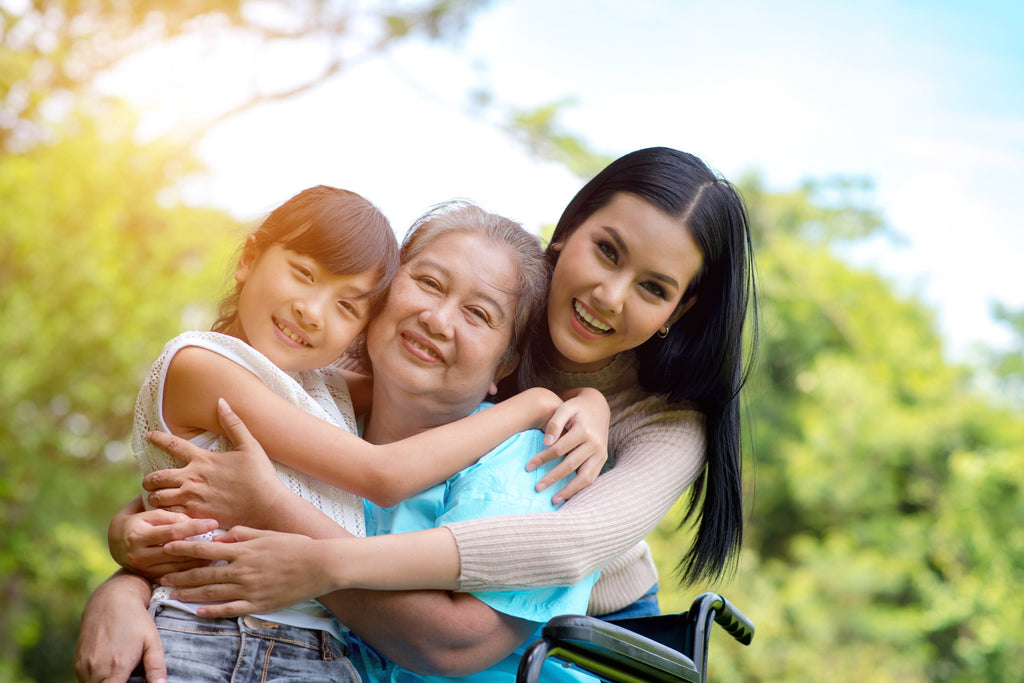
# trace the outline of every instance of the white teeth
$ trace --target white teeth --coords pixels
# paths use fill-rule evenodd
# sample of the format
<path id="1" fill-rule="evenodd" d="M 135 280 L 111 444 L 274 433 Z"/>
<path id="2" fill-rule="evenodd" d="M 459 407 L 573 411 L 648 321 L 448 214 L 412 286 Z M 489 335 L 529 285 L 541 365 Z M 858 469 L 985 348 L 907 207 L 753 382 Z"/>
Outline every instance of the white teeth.
<path id="1" fill-rule="evenodd" d="M 613 331 L 611 327 L 600 321 L 593 316 L 584 308 L 580 302 L 574 299 L 573 304 L 574 310 L 577 316 L 591 328 L 596 333 L 604 334 Z"/>
<path id="2" fill-rule="evenodd" d="M 304 346 L 311 346 L 306 341 L 297 335 L 288 328 L 279 323 L 277 323 L 278 328 L 286 335 L 293 340 L 298 343 Z"/>

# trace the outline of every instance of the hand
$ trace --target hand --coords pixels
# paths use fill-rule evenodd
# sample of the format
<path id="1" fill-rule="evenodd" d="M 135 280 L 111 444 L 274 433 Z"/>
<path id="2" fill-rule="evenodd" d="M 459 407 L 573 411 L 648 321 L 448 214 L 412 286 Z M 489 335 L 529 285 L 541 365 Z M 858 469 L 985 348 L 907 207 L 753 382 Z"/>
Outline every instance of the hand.
<path id="1" fill-rule="evenodd" d="M 528 472 L 556 458 L 563 457 L 562 461 L 538 482 L 536 490 L 541 491 L 575 471 L 577 475 L 551 499 L 556 504 L 563 502 L 594 482 L 600 473 L 608 457 L 607 446 L 610 412 L 606 399 L 598 390 L 584 387 L 567 399 L 556 411 L 545 427 L 545 442 L 549 447 L 532 458 L 527 464 Z"/>
<path id="2" fill-rule="evenodd" d="M 278 477 L 273 465 L 260 445 L 222 398 L 218 405 L 219 420 L 236 450 L 214 453 L 166 432 L 150 432 L 147 437 L 151 443 L 186 464 L 181 468 L 152 472 L 143 479 L 143 487 L 151 492 L 147 500 L 151 506 L 184 513 L 191 517 L 217 519 L 224 528 L 246 523 L 255 526 L 268 526 L 260 516 L 268 509 L 272 510 L 276 497 L 290 493 Z"/>
<path id="3" fill-rule="evenodd" d="M 140 660 L 146 672 L 146 679 L 151 683 L 165 682 L 167 675 L 161 641 L 156 627 L 146 608 L 150 593 L 149 585 L 143 578 L 120 572 L 100 586 L 89 600 L 83 612 L 74 664 L 76 678 L 83 683 L 118 683 L 126 681 Z"/>
<path id="4" fill-rule="evenodd" d="M 156 579 L 167 573 L 201 566 L 202 561 L 186 560 L 168 555 L 163 551 L 163 545 L 169 541 L 184 539 L 211 531 L 218 527 L 216 520 L 206 519 L 193 520 L 184 514 L 158 509 L 146 511 L 139 497 L 115 515 L 108 530 L 108 544 L 113 558 L 122 566 L 150 579 Z"/>
<path id="5" fill-rule="evenodd" d="M 202 617 L 229 617 L 252 613 L 268 612 L 324 594 L 334 589 L 323 570 L 324 559 L 317 542 L 306 536 L 259 530 L 245 527 L 236 527 L 211 542 L 176 541 L 165 546 L 167 553 L 207 561 L 215 561 L 220 566 L 207 566 L 167 575 L 160 580 L 161 585 L 175 587 L 172 597 L 187 602 L 222 602 L 197 608 Z"/>

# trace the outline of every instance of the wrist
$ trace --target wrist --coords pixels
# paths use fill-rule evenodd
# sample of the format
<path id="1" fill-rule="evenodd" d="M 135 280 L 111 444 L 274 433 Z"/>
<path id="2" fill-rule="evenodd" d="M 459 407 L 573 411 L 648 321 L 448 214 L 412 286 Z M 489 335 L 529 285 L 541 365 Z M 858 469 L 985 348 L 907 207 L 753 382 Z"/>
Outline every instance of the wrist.
<path id="1" fill-rule="evenodd" d="M 563 402 L 561 398 L 551 390 L 541 387 L 533 387 L 526 392 L 530 405 L 535 408 L 533 428 L 541 430 L 544 430 L 548 422 Z"/>

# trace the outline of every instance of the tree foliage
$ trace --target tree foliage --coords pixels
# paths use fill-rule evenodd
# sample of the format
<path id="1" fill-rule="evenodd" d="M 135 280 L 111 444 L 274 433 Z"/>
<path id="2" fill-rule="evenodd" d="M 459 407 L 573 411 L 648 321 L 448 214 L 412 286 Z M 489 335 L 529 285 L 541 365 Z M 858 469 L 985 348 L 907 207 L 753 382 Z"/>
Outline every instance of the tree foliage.
<path id="1" fill-rule="evenodd" d="M 0 387 L 0 523 L 5 542 L 0 546 L 0 576 L 5 604 L 0 616 L 0 660 L 19 671 L 18 659 L 37 680 L 66 680 L 83 598 L 114 567 L 106 552 L 104 528 L 112 514 L 139 488 L 137 472 L 127 446 L 135 395 L 144 372 L 164 341 L 194 319 L 208 318 L 196 304 L 214 304 L 224 285 L 225 267 L 239 234 L 234 223 L 218 212 L 182 207 L 170 190 L 176 177 L 186 170 L 176 150 L 154 145 L 141 148 L 124 136 L 134 122 L 113 110 L 101 123 L 85 118 L 68 119 L 66 130 L 53 132 L 55 141 L 17 156 L 0 156 L 0 308 L 7 323 L 0 328 L 0 357 L 4 358 Z"/>
<path id="2" fill-rule="evenodd" d="M 763 319 L 759 365 L 747 391 L 749 460 L 746 480 L 749 522 L 739 573 L 721 590 L 754 620 L 759 630 L 751 648 L 738 648 L 717 637 L 712 663 L 715 680 L 1010 681 L 1024 669 L 1024 612 L 1016 590 L 1022 571 L 1024 505 L 1019 474 L 1024 458 L 1024 420 L 971 388 L 971 371 L 946 361 L 932 312 L 919 301 L 898 296 L 891 284 L 873 272 L 852 267 L 833 254 L 836 241 L 869 236 L 881 226 L 876 215 L 852 205 L 820 205 L 820 187 L 809 185 L 791 193 L 769 194 L 749 181 L 744 189 L 758 241 L 757 262 Z M 653 538 L 667 568 L 677 541 L 665 528 Z M 673 608 L 685 608 L 693 588 L 665 592 Z"/>
<path id="3" fill-rule="evenodd" d="M 248 99 L 206 123 L 207 127 L 263 102 L 291 97 L 317 86 L 355 63 L 383 54 L 398 42 L 411 39 L 450 40 L 458 37 L 472 15 L 488 0 L 412 0 L 408 2 L 350 2 L 343 0 L 103 0 L 27 0 L 12 9 L 0 1 L 0 149 L 19 151 L 47 137 L 49 122 L 72 102 L 79 107 L 99 97 L 93 86 L 97 77 L 142 48 L 189 34 L 204 34 L 214 40 L 228 32 L 247 36 L 269 50 L 277 46 L 312 41 L 324 43 L 328 57 L 297 76 L 296 82 L 276 90 L 253 89 Z"/>

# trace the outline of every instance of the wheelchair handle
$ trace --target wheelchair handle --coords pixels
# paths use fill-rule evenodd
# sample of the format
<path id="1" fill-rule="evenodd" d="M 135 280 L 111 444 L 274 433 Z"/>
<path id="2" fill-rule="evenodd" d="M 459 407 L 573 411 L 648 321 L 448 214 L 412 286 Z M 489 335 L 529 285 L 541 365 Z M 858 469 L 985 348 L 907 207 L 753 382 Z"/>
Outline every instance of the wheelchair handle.
<path id="1" fill-rule="evenodd" d="M 715 622 L 742 644 L 749 645 L 753 638 L 755 630 L 754 625 L 751 620 L 725 598 L 719 594 L 710 592 L 697 596 L 690 609 L 698 611 L 703 619 L 708 611 L 713 611 Z"/>

